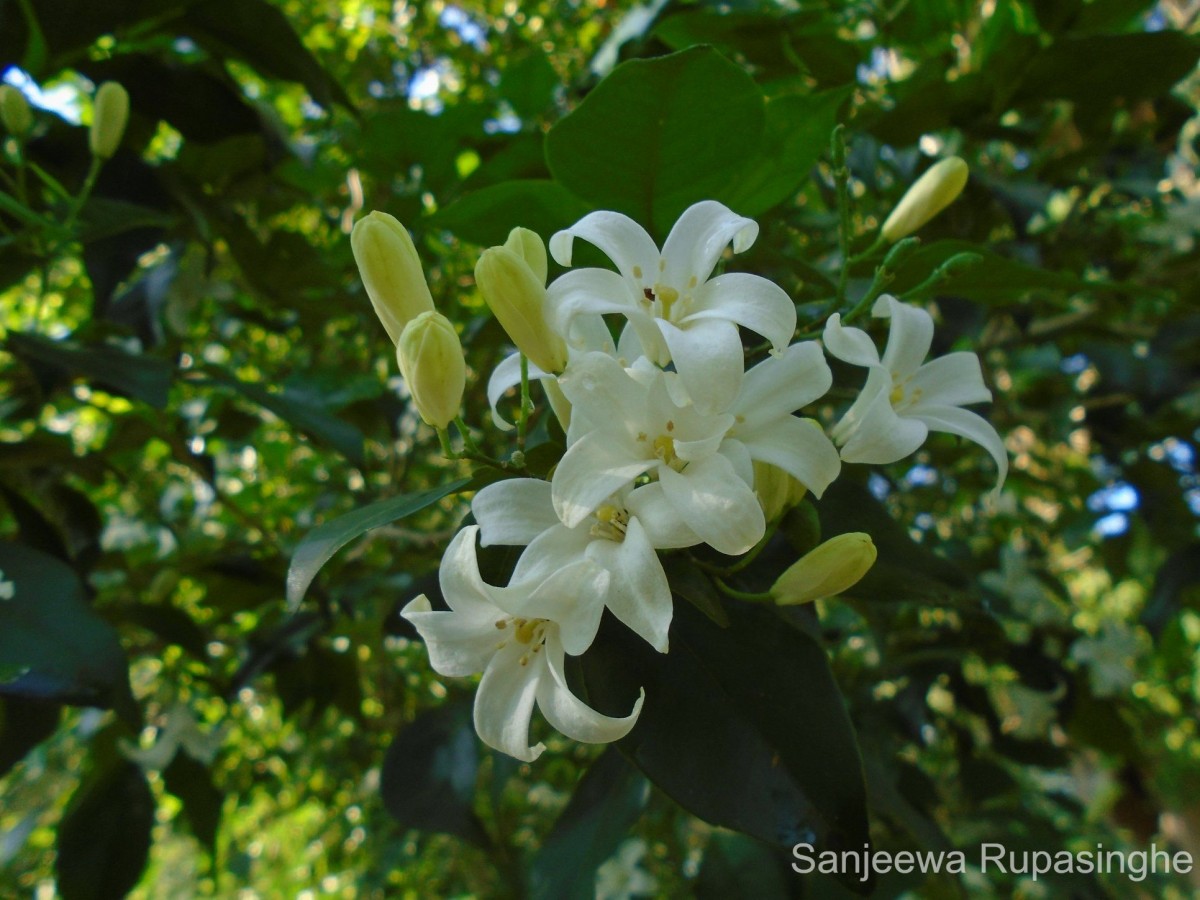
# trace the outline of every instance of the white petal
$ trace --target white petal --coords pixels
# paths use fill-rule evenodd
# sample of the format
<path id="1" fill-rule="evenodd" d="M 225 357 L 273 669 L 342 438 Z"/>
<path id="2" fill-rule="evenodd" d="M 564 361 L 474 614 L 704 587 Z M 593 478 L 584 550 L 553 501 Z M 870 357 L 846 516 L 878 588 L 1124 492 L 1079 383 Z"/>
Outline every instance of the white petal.
<path id="1" fill-rule="evenodd" d="M 728 438 L 720 445 L 719 453 L 728 460 L 737 476 L 750 487 L 754 487 L 754 477 L 753 460 L 748 449 L 740 440 Z"/>
<path id="2" fill-rule="evenodd" d="M 474 708 L 474 724 L 479 737 L 488 745 L 518 759 L 529 762 L 537 758 L 545 748 L 541 743 L 531 747 L 528 743 L 530 721 L 540 682 L 546 679 L 547 668 L 543 651 L 529 655 L 525 665 L 520 664 L 521 657 L 528 653 L 528 647 L 511 640 L 509 645 L 497 652 L 486 669 L 477 691 Z"/>
<path id="3" fill-rule="evenodd" d="M 972 352 L 961 351 L 951 353 L 922 365 L 905 386 L 910 395 L 918 391 L 913 404 L 941 406 L 957 406 L 990 401 L 992 397 L 991 392 L 984 383 L 978 357 Z"/>
<path id="4" fill-rule="evenodd" d="M 917 419 L 898 416 L 891 404 L 887 391 L 879 391 L 867 402 L 861 405 L 856 402 L 851 411 L 856 415 L 854 425 L 841 447 L 841 457 L 844 462 L 883 464 L 897 461 L 916 451 L 925 441 L 928 431 L 927 427 Z"/>
<path id="5" fill-rule="evenodd" d="M 716 550 L 727 555 L 737 555 L 750 549 L 765 533 L 765 521 L 763 512 L 753 491 L 735 472 L 730 462 L 720 454 L 689 464 L 682 474 L 664 466 L 660 467 L 660 478 L 665 497 L 697 533 Z"/>
<path id="6" fill-rule="evenodd" d="M 644 421 L 647 402 L 645 388 L 632 378 L 618 361 L 605 354 L 592 352 L 573 359 L 570 367 L 559 380 L 559 386 L 572 405 L 572 427 L 568 434 L 568 444 L 572 445 L 580 436 L 593 429 L 599 429 L 617 438 L 622 447 L 635 441 Z"/>
<path id="7" fill-rule="evenodd" d="M 637 297 L 628 282 L 615 272 L 596 268 L 584 268 L 565 273 L 550 284 L 547 290 L 547 303 L 555 318 L 555 327 L 558 332 L 573 339 L 569 344 L 576 349 L 584 349 L 584 334 L 574 323 L 579 318 L 594 320 L 594 316 L 612 313 L 624 314 L 638 308 Z"/>
<path id="8" fill-rule="evenodd" d="M 724 319 L 749 329 L 770 341 L 776 351 L 781 351 L 787 346 L 795 331 L 797 318 L 794 303 L 782 288 L 762 277 L 746 273 L 727 273 L 700 286 L 695 295 L 695 306 L 683 319 L 681 324 L 711 318 Z"/>
<path id="9" fill-rule="evenodd" d="M 447 604 L 456 612 L 476 617 L 485 618 L 495 613 L 495 588 L 485 583 L 480 574 L 477 561 L 476 540 L 479 530 L 479 526 L 469 526 L 460 530 L 454 537 L 444 553 L 439 570 L 439 584 Z"/>
<path id="10" fill-rule="evenodd" d="M 580 238 L 594 245 L 613 261 L 624 276 L 634 282 L 651 285 L 658 272 L 659 252 L 653 240 L 641 226 L 625 215 L 609 211 L 598 211 L 585 216 L 568 229 L 555 233 L 548 244 L 551 254 L 560 265 L 571 266 L 573 238 Z"/>
<path id="11" fill-rule="evenodd" d="M 589 559 L 583 558 L 554 572 L 530 589 L 530 584 L 513 582 L 504 592 L 510 611 L 524 618 L 545 618 L 557 624 L 563 646 L 574 655 L 582 654 L 592 643 L 597 632 L 611 581 L 610 573 Z"/>
<path id="12" fill-rule="evenodd" d="M 789 473 L 819 498 L 840 472 L 840 458 L 837 450 L 818 424 L 813 419 L 801 419 L 789 416 L 741 437 L 751 457 L 771 464 Z"/>
<path id="13" fill-rule="evenodd" d="M 854 327 L 842 326 L 840 314 L 834 313 L 826 323 L 823 335 L 823 342 L 826 349 L 831 355 L 847 363 L 860 366 L 871 366 L 879 364 L 879 356 L 875 346 L 866 332 Z"/>
<path id="14" fill-rule="evenodd" d="M 619 620 L 661 652 L 666 652 L 668 631 L 673 611 L 671 590 L 662 565 L 638 519 L 630 517 L 623 542 L 616 542 L 602 539 L 591 542 L 587 555 L 608 570 L 612 577 L 604 603 Z"/>
<path id="15" fill-rule="evenodd" d="M 496 651 L 497 636 L 496 621 L 505 619 L 505 614 L 499 610 L 487 620 L 478 620 L 469 615 L 450 611 L 434 611 L 424 594 L 407 603 L 400 614 L 415 627 L 425 643 L 432 667 L 440 674 L 453 677 L 463 677 L 482 671 Z"/>
<path id="16" fill-rule="evenodd" d="M 877 317 L 891 317 L 891 322 L 888 343 L 882 358 L 883 365 L 899 379 L 909 376 L 916 372 L 928 354 L 932 340 L 933 330 L 932 317 L 924 309 L 901 302 L 889 295 L 884 295 L 877 300 L 873 308 L 873 315 Z"/>
<path id="17" fill-rule="evenodd" d="M 552 481 L 552 495 L 556 512 L 563 523 L 571 529 L 579 524 L 612 494 L 656 465 L 658 460 L 651 458 L 641 458 L 629 453 L 623 453 L 610 436 L 600 431 L 591 431 L 570 447 L 555 470 Z"/>
<path id="18" fill-rule="evenodd" d="M 1007 454 L 1000 436 L 993 426 L 980 416 L 970 411 L 954 407 L 935 407 L 922 405 L 919 409 L 914 409 L 913 414 L 931 429 L 961 436 L 980 445 L 992 456 L 998 467 L 998 482 L 995 490 L 998 492 L 1006 479 L 1008 468 Z"/>
<path id="19" fill-rule="evenodd" d="M 564 568 L 578 563 L 584 559 L 584 553 L 590 541 L 587 522 L 574 529 L 563 526 L 555 515 L 553 527 L 547 529 L 537 536 L 520 555 L 510 579 L 514 594 L 519 586 L 522 592 L 531 592 L 532 588 Z M 535 612 L 525 607 L 525 596 L 518 599 L 503 598 L 502 602 L 512 605 L 524 616 L 557 618 L 552 609 Z"/>
<path id="20" fill-rule="evenodd" d="M 663 246 L 662 257 L 665 264 L 663 282 L 682 291 L 692 276 L 702 283 L 708 278 L 724 250 L 733 241 L 735 252 L 741 252 L 752 245 L 758 234 L 758 225 L 750 219 L 739 216 L 717 201 L 708 200 L 696 203 L 683 212 L 674 225 Z"/>
<path id="21" fill-rule="evenodd" d="M 727 409 L 738 394 L 744 369 L 744 354 L 736 326 L 726 320 L 704 320 L 693 323 L 682 329 L 664 320 L 658 320 L 659 327 L 666 342 L 676 369 L 690 398 L 697 409 L 703 412 L 719 412 Z"/>
<path id="22" fill-rule="evenodd" d="M 502 431 L 512 430 L 514 426 L 506 421 L 499 413 L 498 404 L 500 400 L 508 390 L 520 384 L 521 379 L 520 370 L 520 353 L 516 352 L 507 357 L 498 364 L 490 376 L 487 387 L 487 394 L 494 424 Z"/>
<path id="23" fill-rule="evenodd" d="M 481 489 L 472 500 L 472 511 L 481 530 L 480 540 L 482 547 L 496 544 L 525 545 L 549 528 L 559 524 L 551 498 L 551 484 L 541 479 L 519 478 L 494 483 Z"/>
<path id="24" fill-rule="evenodd" d="M 636 517 L 644 530 L 648 541 L 655 549 L 670 549 L 690 547 L 702 543 L 701 539 L 664 497 L 662 487 L 658 481 L 633 489 L 626 498 L 625 505 L 631 517 Z"/>
<path id="25" fill-rule="evenodd" d="M 644 691 L 641 692 L 630 714 L 622 718 L 607 717 L 597 712 L 575 697 L 568 687 L 563 666 L 563 654 L 561 646 L 555 641 L 548 639 L 545 649 L 546 658 L 546 675 L 540 679 L 537 690 L 537 703 L 548 722 L 565 736 L 587 743 L 605 743 L 617 740 L 628 734 L 636 722 L 644 699 Z"/>
<path id="26" fill-rule="evenodd" d="M 748 371 L 743 379 L 741 389 L 732 409 L 739 419 L 733 433 L 739 434 L 800 409 L 824 395 L 832 384 L 832 373 L 817 342 L 809 341 L 791 345 L 782 355 L 769 357 Z"/>

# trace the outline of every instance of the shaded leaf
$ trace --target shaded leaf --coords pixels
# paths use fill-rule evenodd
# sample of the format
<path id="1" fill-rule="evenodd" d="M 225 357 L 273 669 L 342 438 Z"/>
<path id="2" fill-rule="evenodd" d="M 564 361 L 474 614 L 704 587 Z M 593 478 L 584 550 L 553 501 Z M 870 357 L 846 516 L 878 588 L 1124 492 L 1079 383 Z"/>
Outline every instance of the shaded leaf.
<path id="1" fill-rule="evenodd" d="M 308 533 L 295 550 L 287 576 L 287 594 L 289 605 L 299 604 L 319 569 L 345 544 L 368 531 L 412 514 L 460 490 L 470 483 L 470 479 L 463 478 L 435 488 L 374 503 L 319 526 Z"/>
<path id="2" fill-rule="evenodd" d="M 55 702 L 14 696 L 10 697 L 0 697 L 0 777 L 4 776 L 11 768 L 22 760 L 33 748 L 56 731 L 60 717 L 61 706 Z"/>
<path id="3" fill-rule="evenodd" d="M 569 226 L 590 211 L 590 207 L 557 182 L 546 180 L 513 180 L 488 186 L 467 195 L 435 214 L 430 221 L 433 226 L 448 229 L 464 240 L 486 246 L 503 244 L 512 228 L 518 225 L 531 229 L 546 238 L 555 232 Z"/>
<path id="4" fill-rule="evenodd" d="M 215 855 L 217 836 L 225 794 L 214 786 L 209 768 L 181 750 L 176 752 L 172 761 L 162 773 L 164 787 L 182 801 L 184 815 L 193 833 L 211 855 Z"/>
<path id="5" fill-rule="evenodd" d="M 170 363 L 158 358 L 130 353 L 111 345 L 83 345 L 73 341 L 54 341 L 35 334 L 10 332 L 6 344 L 8 349 L 32 366 L 41 366 L 49 384 L 58 376 L 84 376 L 97 385 L 121 395 L 138 399 L 158 409 L 165 408 L 174 371 Z"/>

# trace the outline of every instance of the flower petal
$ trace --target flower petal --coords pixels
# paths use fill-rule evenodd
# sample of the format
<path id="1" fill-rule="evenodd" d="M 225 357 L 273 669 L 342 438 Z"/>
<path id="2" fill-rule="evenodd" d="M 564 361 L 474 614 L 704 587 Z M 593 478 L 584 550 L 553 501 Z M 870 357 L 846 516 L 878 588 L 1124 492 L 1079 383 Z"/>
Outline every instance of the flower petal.
<path id="1" fill-rule="evenodd" d="M 662 565 L 638 519 L 631 516 L 627 525 L 624 540 L 619 542 L 600 539 L 590 542 L 587 555 L 608 571 L 612 577 L 604 602 L 616 617 L 660 652 L 667 652 L 667 636 L 673 610 L 671 590 Z"/>
<path id="2" fill-rule="evenodd" d="M 917 419 L 898 416 L 891 404 L 887 390 L 876 391 L 865 404 L 856 404 L 838 426 L 839 429 L 852 412 L 856 417 L 850 430 L 841 434 L 848 434 L 841 446 L 841 457 L 844 462 L 883 464 L 897 461 L 916 451 L 927 437 L 928 428 Z"/>
<path id="3" fill-rule="evenodd" d="M 879 356 L 875 345 L 863 330 L 842 325 L 840 313 L 835 313 L 827 320 L 823 334 L 823 342 L 826 350 L 833 356 L 853 365 L 868 367 L 880 364 Z"/>
<path id="4" fill-rule="evenodd" d="M 479 526 L 467 526 L 458 532 L 447 547 L 439 568 L 439 583 L 443 596 L 450 608 L 456 612 L 484 620 L 494 615 L 496 608 L 495 593 L 498 589 L 485 583 L 480 574 L 477 559 L 476 542 Z"/>
<path id="5" fill-rule="evenodd" d="M 696 409 L 702 412 L 725 411 L 731 404 L 740 389 L 744 367 L 744 354 L 736 326 L 726 320 L 699 320 L 682 328 L 664 320 L 659 320 L 658 325 L 667 344 L 677 372 Z"/>
<path id="6" fill-rule="evenodd" d="M 608 592 L 612 581 L 610 573 L 592 560 L 582 556 L 542 578 L 531 591 L 529 583 L 513 581 L 505 591 L 506 606 L 513 614 L 526 618 L 544 618 L 557 624 L 563 646 L 574 655 L 582 654 L 594 640 L 604 608 L 604 599 Z M 526 554 L 537 551 L 527 549 Z"/>
<path id="7" fill-rule="evenodd" d="M 541 743 L 531 747 L 528 743 L 530 721 L 540 682 L 545 679 L 547 668 L 543 652 L 531 654 L 524 666 L 519 662 L 529 649 L 515 640 L 497 651 L 485 671 L 477 691 L 474 707 L 474 722 L 477 733 L 483 742 L 526 763 L 535 759 L 545 750 Z"/>
<path id="8" fill-rule="evenodd" d="M 570 447 L 555 470 L 552 481 L 552 494 L 555 510 L 563 524 L 570 528 L 577 526 L 608 497 L 657 464 L 658 460 L 621 452 L 621 447 L 615 447 L 611 434 L 596 430 L 584 435 Z"/>
<path id="9" fill-rule="evenodd" d="M 741 389 L 732 410 L 739 417 L 732 433 L 740 434 L 800 409 L 824 395 L 832 385 L 832 373 L 817 342 L 809 341 L 791 345 L 781 355 L 769 357 L 748 371 L 743 379 Z"/>
<path id="10" fill-rule="evenodd" d="M 521 379 L 520 370 L 520 353 L 516 352 L 507 357 L 498 364 L 490 376 L 487 387 L 487 394 L 494 424 L 502 431 L 511 431 L 515 427 L 506 421 L 499 413 L 498 404 L 500 400 L 508 390 L 520 384 Z"/>
<path id="11" fill-rule="evenodd" d="M 635 441 L 645 415 L 647 390 L 631 377 L 619 362 L 606 354 L 592 352 L 574 359 L 570 368 L 559 380 L 559 385 L 572 407 L 572 425 L 568 433 L 568 446 L 572 445 L 581 435 L 599 428 L 617 439 L 622 448 Z"/>
<path id="12" fill-rule="evenodd" d="M 993 395 L 984 383 L 979 359 L 974 353 L 960 350 L 935 359 L 921 366 L 906 385 L 906 391 L 915 395 L 914 404 L 909 414 L 914 414 L 918 406 L 957 406 L 990 401 Z"/>
<path id="13" fill-rule="evenodd" d="M 628 494 L 624 504 L 631 517 L 638 520 L 651 546 L 657 549 L 672 549 L 690 547 L 702 543 L 701 539 L 664 497 L 660 482 L 653 482 L 635 489 Z"/>
<path id="14" fill-rule="evenodd" d="M 463 677 L 482 671 L 496 651 L 497 630 L 494 621 L 505 619 L 505 614 L 497 609 L 494 616 L 483 622 L 465 614 L 442 610 L 434 611 L 425 595 L 421 595 L 408 603 L 401 611 L 401 616 L 410 622 L 417 630 L 425 644 L 433 669 L 444 676 Z"/>
<path id="15" fill-rule="evenodd" d="M 735 252 L 741 252 L 752 245 L 758 234 L 758 225 L 752 220 L 739 216 L 717 201 L 707 200 L 696 203 L 683 212 L 672 228 L 663 246 L 662 257 L 665 264 L 661 280 L 682 291 L 692 277 L 703 283 L 711 273 L 726 247 L 733 241 Z"/>
<path id="16" fill-rule="evenodd" d="M 736 473 L 731 463 L 719 453 L 709 458 L 691 463 L 681 474 L 663 465 L 659 470 L 664 496 L 704 541 L 721 553 L 735 555 L 747 552 L 765 533 L 764 514 L 753 491 Z"/>
<path id="17" fill-rule="evenodd" d="M 932 430 L 951 433 L 965 438 L 981 446 L 992 456 L 998 467 L 998 481 L 995 491 L 999 492 L 1006 478 L 1008 469 L 1008 458 L 1003 442 L 995 428 L 980 416 L 970 411 L 956 407 L 949 406 L 943 407 L 923 406 L 918 410 L 914 410 L 913 414 Z"/>
<path id="18" fill-rule="evenodd" d="M 873 308 L 873 315 L 877 317 L 891 317 L 891 322 L 888 342 L 881 362 L 898 380 L 914 374 L 929 353 L 933 332 L 933 321 L 928 312 L 917 306 L 903 303 L 889 295 L 884 295 L 877 300 Z"/>
<path id="19" fill-rule="evenodd" d="M 631 218 L 619 213 L 608 211 L 598 211 L 586 215 L 572 226 L 553 235 L 549 243 L 550 253 L 559 264 L 567 267 L 571 265 L 574 238 L 580 238 L 596 246 L 615 264 L 622 275 L 634 283 L 650 285 L 657 275 L 660 256 L 657 246 L 647 232 Z"/>
<path id="20" fill-rule="evenodd" d="M 804 419 L 788 416 L 740 437 L 751 457 L 771 464 L 789 473 L 819 498 L 827 487 L 839 474 L 841 465 L 838 451 L 817 422 L 811 419 Z"/>
<path id="21" fill-rule="evenodd" d="M 781 352 L 787 346 L 795 331 L 797 318 L 794 303 L 784 290 L 767 279 L 749 273 L 729 273 L 717 277 L 700 286 L 695 295 L 695 306 L 681 321 L 681 325 L 712 318 L 728 320 L 759 334 L 771 342 L 774 349 Z"/>
<path id="22" fill-rule="evenodd" d="M 480 528 L 480 542 L 483 547 L 494 544 L 515 545 L 526 545 L 543 532 L 559 524 L 551 498 L 551 486 L 548 481 L 530 478 L 517 478 L 494 483 L 483 488 L 475 496 L 471 504 L 473 514 Z"/>
<path id="23" fill-rule="evenodd" d="M 587 743 L 607 743 L 624 737 L 635 725 L 644 700 L 644 691 L 641 692 L 630 714 L 622 718 L 608 717 L 594 710 L 574 696 L 567 685 L 562 647 L 554 640 L 548 639 L 545 647 L 546 661 L 546 674 L 538 681 L 536 701 L 548 722 L 565 736 Z"/>

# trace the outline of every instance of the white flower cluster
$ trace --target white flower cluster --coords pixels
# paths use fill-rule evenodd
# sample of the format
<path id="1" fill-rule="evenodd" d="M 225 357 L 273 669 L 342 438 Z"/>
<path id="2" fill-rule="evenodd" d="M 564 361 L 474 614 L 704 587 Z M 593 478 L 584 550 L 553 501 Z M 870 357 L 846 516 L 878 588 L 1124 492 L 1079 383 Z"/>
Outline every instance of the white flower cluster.
<path id="1" fill-rule="evenodd" d="M 529 376 L 541 381 L 566 433 L 566 452 L 548 481 L 524 478 L 501 481 L 478 491 L 471 506 L 476 523 L 455 536 L 441 563 L 440 583 L 449 611 L 435 611 L 423 595 L 402 610 L 424 639 L 435 671 L 452 677 L 483 673 L 475 704 L 475 726 L 483 741 L 521 760 L 534 760 L 544 747 L 528 743 L 534 703 L 554 728 L 582 742 L 608 742 L 626 735 L 636 722 L 643 697 L 624 718 L 601 715 L 570 692 L 564 671 L 565 656 L 582 654 L 593 643 L 604 608 L 661 652 L 667 652 L 673 597 L 658 552 L 706 544 L 725 555 L 743 555 L 765 537 L 768 510 L 781 506 L 766 493 L 787 488 L 788 476 L 819 497 L 839 473 L 841 462 L 889 463 L 913 453 L 931 429 L 959 434 L 986 447 L 1005 477 L 1007 461 L 1000 438 L 987 422 L 960 406 L 990 399 L 975 354 L 960 351 L 924 364 L 934 327 L 929 313 L 886 296 L 876 303 L 873 314 L 891 319 L 891 336 L 882 358 L 867 334 L 832 315 L 823 333 L 826 351 L 869 372 L 862 393 L 828 435 L 817 421 L 795 415 L 828 392 L 833 378 L 819 342 L 791 342 L 796 330 L 795 304 L 779 286 L 755 274 L 712 274 L 729 245 L 737 253 L 753 245 L 759 227 L 713 200 L 685 210 L 660 251 L 650 236 L 628 216 L 595 211 L 550 239 L 550 252 L 559 264 L 570 267 L 574 240 L 585 240 L 607 255 L 618 269 L 575 268 L 546 286 L 545 248 L 533 233 L 518 228 L 505 246 L 486 251 L 476 274 L 485 297 L 520 350 L 498 366 L 487 390 L 498 422 L 496 402 L 521 380 L 523 351 Z M 476 558 L 476 543 L 525 546 L 506 587 L 484 582 Z M 747 371 L 740 327 L 763 337 L 773 348 L 767 358 Z M 614 345 L 604 315 L 626 320 Z"/>

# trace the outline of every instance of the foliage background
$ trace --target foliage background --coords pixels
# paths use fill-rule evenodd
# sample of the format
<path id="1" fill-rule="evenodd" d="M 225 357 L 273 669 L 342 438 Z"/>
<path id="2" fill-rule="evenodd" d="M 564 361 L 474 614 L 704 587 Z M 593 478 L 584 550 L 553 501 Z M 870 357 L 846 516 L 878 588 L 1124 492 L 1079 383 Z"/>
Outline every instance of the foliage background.
<path id="1" fill-rule="evenodd" d="M 347 234 L 358 214 L 382 208 L 414 230 L 438 307 L 461 324 L 472 370 L 485 378 L 506 343 L 469 276 L 477 251 L 520 223 L 548 235 L 591 208 L 621 208 L 662 234 L 686 203 L 712 194 L 762 222 L 760 242 L 736 265 L 779 280 L 811 324 L 830 298 L 840 261 L 829 131 L 846 122 L 854 229 L 867 236 L 933 156 L 963 155 L 973 174 L 964 197 L 927 228 L 889 290 L 933 303 L 941 316 L 935 354 L 957 345 L 978 349 L 997 398 L 987 415 L 1007 439 L 1014 469 L 998 506 L 978 503 L 994 476 L 980 452 L 937 439 L 913 459 L 862 477 L 814 508 L 824 534 L 868 529 L 880 547 L 880 565 L 849 597 L 821 604 L 810 624 L 826 648 L 862 749 L 872 840 L 881 848 L 1145 848 L 1153 841 L 1200 855 L 1200 645 L 1197 444 L 1200 437 L 1196 12 L 1183 2 L 1037 0 L 937 3 L 756 4 L 486 3 L 2 0 L 0 67 L 44 106 L 29 144 L 23 213 L 11 140 L 6 144 L 0 294 L 0 568 L 23 589 L 0 629 L 0 894 L 100 896 L 591 896 L 594 868 L 635 834 L 660 896 L 843 896 L 835 881 L 792 876 L 787 851 L 696 820 L 614 755 L 551 737 L 545 759 L 524 767 L 479 748 L 462 713 L 468 687 L 436 678 L 396 611 L 431 578 L 466 505 L 450 496 L 349 546 L 293 610 L 284 599 L 289 557 L 312 527 L 373 501 L 410 494 L 468 473 L 442 459 L 412 411 L 353 267 Z M 879 896 L 1129 896 L 1121 877 L 1023 879 L 974 872 L 959 878 L 881 878 Z M 73 234 L 60 226 L 86 173 L 90 86 L 114 78 L 130 91 L 133 113 L 121 152 L 103 170 Z M 195 718 L 182 751 L 143 772 L 119 748 L 149 747 L 183 708 Z M 982 264 L 922 287 L 928 274 L 963 248 L 984 253 Z M 597 88 L 615 63 L 704 46 L 655 69 L 625 68 Z M 1187 896 L 1197 883 L 1181 877 L 1146 881 L 1146 896 Z M 487 404 L 477 381 L 466 418 L 484 426 Z M 851 297 L 867 289 L 871 267 L 851 269 Z"/>

